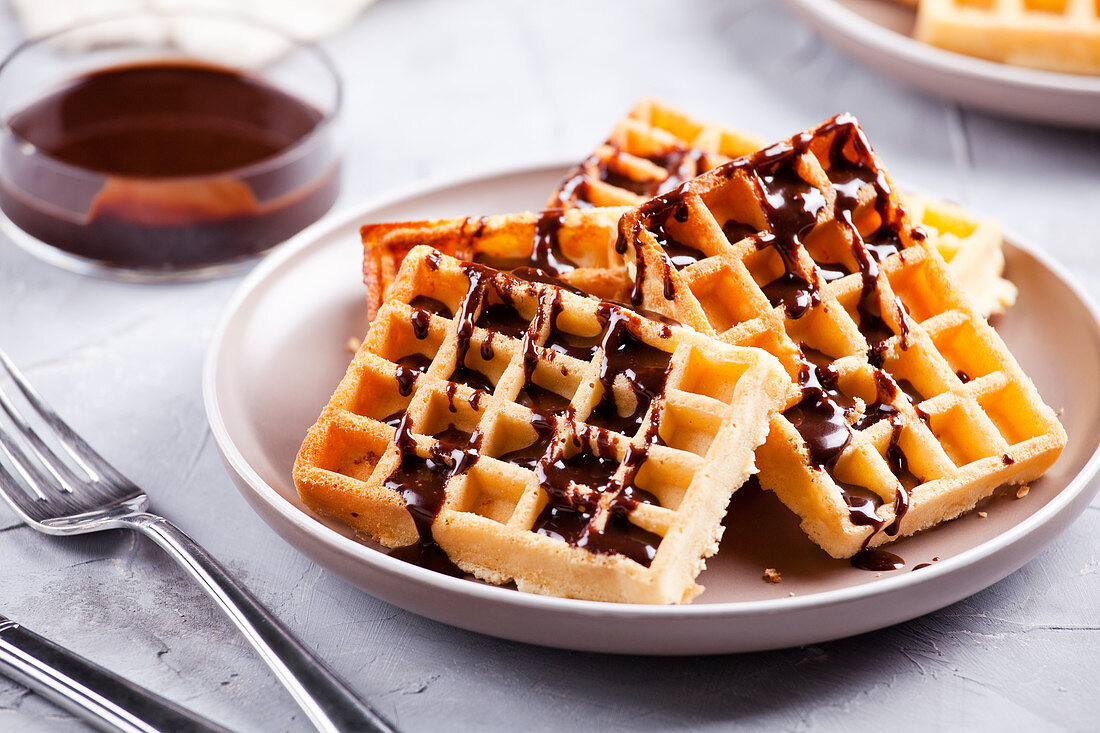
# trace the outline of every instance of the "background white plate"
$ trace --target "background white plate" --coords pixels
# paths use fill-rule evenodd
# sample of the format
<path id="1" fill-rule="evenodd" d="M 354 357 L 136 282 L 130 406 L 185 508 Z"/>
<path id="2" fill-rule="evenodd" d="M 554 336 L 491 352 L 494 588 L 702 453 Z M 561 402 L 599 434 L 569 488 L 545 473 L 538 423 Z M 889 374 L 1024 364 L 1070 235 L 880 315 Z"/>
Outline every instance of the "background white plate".
<path id="1" fill-rule="evenodd" d="M 668 607 L 611 604 L 543 597 L 440 575 L 393 559 L 352 537 L 346 527 L 314 516 L 299 502 L 289 474 L 300 442 L 351 360 L 344 344 L 366 330 L 358 225 L 370 221 L 400 220 L 524 210 L 537 206 L 569 167 L 563 164 L 529 168 L 413 190 L 343 213 L 304 232 L 258 266 L 230 301 L 214 335 L 204 367 L 204 402 L 215 440 L 232 477 L 251 506 L 282 537 L 313 560 L 382 600 L 443 622 L 503 638 L 574 649 L 647 654 L 727 653 L 814 643 L 876 629 L 927 613 L 987 587 L 1025 564 L 1087 506 L 1097 487 L 1088 484 L 1100 464 L 1100 329 L 1094 309 L 1055 263 L 1017 244 L 1007 246 L 1008 272 L 1020 289 L 1018 304 L 996 325 L 1048 402 L 1062 407 L 1070 442 L 1058 464 L 1021 500 L 1001 498 L 990 501 L 984 520 L 975 513 L 890 547 L 909 563 L 903 570 L 877 576 L 826 556 L 803 536 L 794 517 L 769 494 L 738 492 L 722 547 L 700 579 L 708 589 L 692 606 Z M 773 586 L 760 579 L 765 566 L 780 569 L 783 581 Z M 939 561 L 914 573 L 911 567 L 936 557 Z"/>
<path id="2" fill-rule="evenodd" d="M 917 42 L 910 37 L 915 21 L 915 10 L 884 0 L 787 0 L 788 5 L 827 39 L 858 60 L 933 94 L 951 99 L 965 105 L 1036 121 L 1100 129 L 1100 77 L 1059 73 L 1013 66 L 962 55 Z"/>

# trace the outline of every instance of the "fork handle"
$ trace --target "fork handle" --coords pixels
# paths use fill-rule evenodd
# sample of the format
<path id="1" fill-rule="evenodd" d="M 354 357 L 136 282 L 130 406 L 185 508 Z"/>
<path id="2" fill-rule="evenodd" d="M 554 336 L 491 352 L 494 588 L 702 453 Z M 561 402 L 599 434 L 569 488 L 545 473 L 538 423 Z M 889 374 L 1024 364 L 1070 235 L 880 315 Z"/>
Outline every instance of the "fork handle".
<path id="1" fill-rule="evenodd" d="M 79 716 L 101 730 L 125 733 L 206 733 L 226 730 L 124 679 L 0 615 L 0 672 L 63 708 Z"/>
<path id="2" fill-rule="evenodd" d="M 145 534 L 160 546 L 195 579 L 229 617 L 288 690 L 316 728 L 327 733 L 346 731 L 366 731 L 382 733 L 396 733 L 395 729 L 376 711 L 361 700 L 297 639 L 207 552 L 184 532 L 164 518 L 150 513 L 142 512 L 123 518 L 122 523 Z"/>

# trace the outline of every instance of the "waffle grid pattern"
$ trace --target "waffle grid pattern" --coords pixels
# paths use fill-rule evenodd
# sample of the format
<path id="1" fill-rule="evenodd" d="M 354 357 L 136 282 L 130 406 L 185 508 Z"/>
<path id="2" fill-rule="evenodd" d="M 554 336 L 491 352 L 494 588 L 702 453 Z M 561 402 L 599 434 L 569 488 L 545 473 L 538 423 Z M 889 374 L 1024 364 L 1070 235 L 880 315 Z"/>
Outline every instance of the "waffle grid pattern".
<path id="1" fill-rule="evenodd" d="M 593 210 L 550 210 L 541 212 L 427 221 L 363 225 L 360 232 L 364 248 L 364 280 L 367 286 L 369 315 L 373 319 L 392 288 L 404 258 L 413 247 L 424 243 L 449 256 L 506 270 L 537 268 L 567 285 L 605 299 L 622 300 L 628 288 L 621 258 L 614 250 L 618 222 L 626 207 Z"/>
<path id="2" fill-rule="evenodd" d="M 764 142 L 737 130 L 701 122 L 669 106 L 654 100 L 644 100 L 619 122 L 608 140 L 566 177 L 549 199 L 548 206 L 638 206 L 650 197 L 667 193 L 684 181 L 735 158 L 764 149 Z M 954 275 L 985 315 L 1002 312 L 1015 301 L 1016 288 L 1001 276 L 1004 266 L 1000 228 L 995 222 L 979 219 L 948 203 L 917 196 L 905 196 L 905 201 L 913 220 L 927 230 Z"/>
<path id="3" fill-rule="evenodd" d="M 917 40 L 949 50 L 994 61 L 1061 72 L 1088 74 L 1100 74 L 1100 5 L 1094 0 L 921 0 L 914 35 Z"/>
<path id="4" fill-rule="evenodd" d="M 788 381 L 776 360 L 763 352 L 724 345 L 687 329 L 645 320 L 626 310 L 556 288 L 481 269 L 475 278 L 462 263 L 421 246 L 408 253 L 392 296 L 382 308 L 335 395 L 307 437 L 295 468 L 295 481 L 306 504 L 396 548 L 418 541 L 406 495 L 386 481 L 405 464 L 399 437 L 403 420 L 418 459 L 444 465 L 443 505 L 431 525 L 434 541 L 464 570 L 496 584 L 514 580 L 521 590 L 599 600 L 657 603 L 684 602 L 701 590 L 694 582 L 705 557 L 717 550 L 720 522 L 731 494 L 753 471 L 753 451 L 766 437 L 769 416 L 787 397 Z M 608 332 L 621 325 L 630 333 L 630 350 L 654 353 L 662 386 L 645 411 L 627 378 L 644 371 L 634 363 L 611 381 L 619 416 L 632 408 L 639 417 L 634 435 L 606 431 L 584 422 L 598 410 L 609 360 L 604 351 Z M 585 550 L 555 536 L 552 509 L 571 515 L 580 507 L 589 514 L 583 536 L 592 539 L 615 523 L 629 554 L 653 538 L 651 558 L 628 556 L 590 540 Z M 491 393 L 451 381 L 461 353 L 466 367 L 489 377 Z M 482 321 L 513 309 L 528 329 L 485 331 Z M 557 396 L 552 410 L 523 406 L 531 383 Z M 423 370 L 410 380 L 400 375 L 410 356 Z M 481 456 L 460 472 L 456 467 L 474 446 Z M 587 350 L 591 357 L 583 361 L 567 354 Z M 624 491 L 634 495 L 622 513 Z M 435 314 L 420 309 L 430 302 Z"/>
<path id="5" fill-rule="evenodd" d="M 788 143 L 716 170 L 624 216 L 620 235 L 635 259 L 636 301 L 732 344 L 762 347 L 777 356 L 804 394 L 773 419 L 768 443 L 759 450 L 760 481 L 801 517 L 803 529 L 830 554 L 841 558 L 960 515 L 1002 483 L 1022 483 L 1038 476 L 1057 458 L 1065 441 L 1065 432 L 996 334 L 954 285 L 938 252 L 915 235 L 889 181 L 853 120 L 842 117 Z M 779 199 L 798 210 L 776 210 Z"/>

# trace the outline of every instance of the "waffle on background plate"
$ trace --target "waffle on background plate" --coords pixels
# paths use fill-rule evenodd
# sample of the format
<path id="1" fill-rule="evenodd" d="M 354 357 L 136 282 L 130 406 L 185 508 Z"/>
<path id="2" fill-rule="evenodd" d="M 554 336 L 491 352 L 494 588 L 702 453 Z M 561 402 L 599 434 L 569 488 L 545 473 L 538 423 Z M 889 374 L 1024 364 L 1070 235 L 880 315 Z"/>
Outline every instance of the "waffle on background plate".
<path id="1" fill-rule="evenodd" d="M 684 327 L 649 320 L 628 309 L 442 255 L 422 245 L 407 253 L 394 287 L 335 394 L 304 442 L 293 472 L 302 499 L 316 511 L 341 520 L 419 563 L 461 575 L 451 564 L 493 584 L 514 581 L 520 590 L 585 599 L 646 603 L 675 603 L 690 600 L 702 589 L 694 583 L 706 557 L 717 551 L 722 519 L 732 493 L 755 471 L 753 452 L 765 439 L 771 414 L 787 400 L 790 383 L 777 359 L 760 350 L 731 346 Z"/>
<path id="2" fill-rule="evenodd" d="M 590 309 L 614 307 L 580 295 L 597 288 L 602 299 L 628 300 L 644 324 L 669 316 L 706 337 L 777 358 L 784 368 L 779 403 L 771 408 L 767 440 L 756 452 L 761 482 L 799 515 L 806 533 L 830 554 L 874 565 L 870 548 L 961 514 L 1000 485 L 1030 481 L 1055 461 L 1066 439 L 1061 426 L 971 300 L 962 292 L 941 253 L 947 243 L 957 259 L 971 251 L 965 213 L 940 204 L 901 200 L 853 118 L 842 116 L 786 142 L 723 164 L 696 178 L 683 166 L 684 183 L 633 208 L 585 207 L 521 214 L 364 226 L 365 272 L 377 316 L 366 343 L 303 448 L 295 480 L 308 504 L 424 561 L 442 546 L 455 516 L 459 527 L 485 527 L 489 517 L 527 539 L 557 494 L 538 484 L 536 455 L 523 458 L 537 474 L 516 474 L 503 508 L 471 509 L 498 506 L 494 491 L 468 490 L 472 477 L 454 478 L 440 494 L 445 508 L 419 536 L 396 483 L 380 491 L 409 450 L 444 474 L 462 461 L 463 450 L 446 448 L 444 437 L 471 436 L 481 418 L 473 399 L 511 416 L 532 403 L 514 352 L 530 348 L 518 329 L 501 347 L 509 357 L 497 368 L 460 347 L 489 398 L 453 383 L 478 384 L 475 374 L 453 375 L 456 303 L 415 302 L 427 260 L 416 244 L 428 244 L 456 257 L 515 270 L 509 289 L 566 287 L 561 297 Z M 699 568 L 678 559 L 679 598 L 664 579 L 622 555 L 619 571 L 591 571 L 606 587 L 571 585 L 565 569 L 548 580 L 508 567 L 503 539 L 487 560 L 477 554 L 456 558 L 460 567 L 497 583 L 511 576 L 522 589 L 576 597 L 669 602 L 688 600 L 697 589 L 681 581 Z M 673 449 L 700 432 L 698 415 L 681 420 L 672 408 L 656 434 Z M 440 389 L 461 414 L 464 399 L 474 412 L 452 427 L 438 423 Z M 553 434 L 564 442 L 585 443 L 595 458 L 609 458 L 591 444 L 592 427 L 571 432 L 558 420 Z M 552 313 L 528 307 L 515 322 L 542 338 Z M 600 370 L 594 330 L 578 330 L 589 375 Z M 646 430 L 616 436 L 618 467 Z M 583 425 L 589 400 L 582 385 L 571 400 Z M 933 241 L 923 233 L 930 221 L 942 232 L 957 227 L 962 234 Z M 617 495 L 622 483 L 600 481 L 592 496 Z M 420 342 L 433 344 L 417 357 L 391 349 Z M 346 436 L 370 423 L 370 448 Z M 552 556 L 591 559 L 564 542 Z M 598 502 L 580 506 L 584 529 L 596 516 Z M 403 388 L 401 368 L 428 372 Z M 369 395 L 391 395 L 395 383 L 408 399 L 388 400 Z M 733 491 L 752 469 L 731 471 Z M 914 228 L 907 209 L 919 212 L 925 227 Z M 529 428 L 503 432 L 542 436 L 528 419 Z M 546 371 L 539 388 L 556 390 Z M 707 437 L 693 453 L 714 449 Z M 998 239 L 980 251 L 1000 253 Z M 423 520 L 415 495 L 408 506 Z M 439 315 L 420 316 L 407 303 Z M 413 422 L 400 428 L 406 406 Z M 419 328 L 427 340 L 408 337 Z M 420 399 L 417 384 L 431 386 Z"/>
<path id="3" fill-rule="evenodd" d="M 1004 63 L 1052 71 L 1083 74 L 1100 74 L 1100 7 L 1095 0 L 975 0 L 964 2 L 957 0 L 920 0 L 914 36 L 917 40 L 955 52 Z"/>
<path id="4" fill-rule="evenodd" d="M 657 100 L 643 100 L 618 123 L 607 141 L 571 171 L 548 200 L 548 207 L 636 206 L 651 198 L 671 191 L 681 183 L 730 160 L 765 148 L 765 142 L 732 128 L 701 122 Z M 905 195 L 903 199 L 914 221 L 928 232 L 953 274 L 985 315 L 1002 312 L 1016 300 L 1016 288 L 1001 276 L 1004 268 L 1000 226 L 996 222 L 976 218 L 955 205 L 925 197 Z"/>
<path id="5" fill-rule="evenodd" d="M 1066 440 L 1064 430 L 994 330 L 955 283 L 938 251 L 912 223 L 890 180 L 853 117 L 843 115 L 790 140 L 726 164 L 628 212 L 620 222 L 619 249 L 628 255 L 633 283 L 632 302 L 733 344 L 760 347 L 779 357 L 802 393 L 774 420 L 768 441 L 758 452 L 761 483 L 801 517 L 803 530 L 833 557 L 845 557 L 958 516 L 1001 485 L 1025 483 L 1039 476 L 1058 458 Z"/>

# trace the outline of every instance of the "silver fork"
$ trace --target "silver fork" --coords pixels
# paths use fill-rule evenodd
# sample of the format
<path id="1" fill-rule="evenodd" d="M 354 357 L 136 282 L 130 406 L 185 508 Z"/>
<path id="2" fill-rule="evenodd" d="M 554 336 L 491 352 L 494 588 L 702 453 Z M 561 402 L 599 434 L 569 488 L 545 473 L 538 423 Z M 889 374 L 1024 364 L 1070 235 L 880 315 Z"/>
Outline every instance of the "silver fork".
<path id="1" fill-rule="evenodd" d="M 384 718 L 354 694 L 239 583 L 197 543 L 163 517 L 147 512 L 148 496 L 98 454 L 50 408 L 4 353 L 0 351 L 0 378 L 6 373 L 45 428 L 40 436 L 0 386 L 0 407 L 14 428 L 14 433 L 0 425 L 0 454 L 7 457 L 11 470 L 0 461 L 0 494 L 28 526 L 51 535 L 72 535 L 121 528 L 140 531 L 160 546 L 196 580 L 240 630 L 290 693 L 319 731 L 394 731 Z M 42 436 L 50 437 L 62 451 L 53 450 Z"/>

